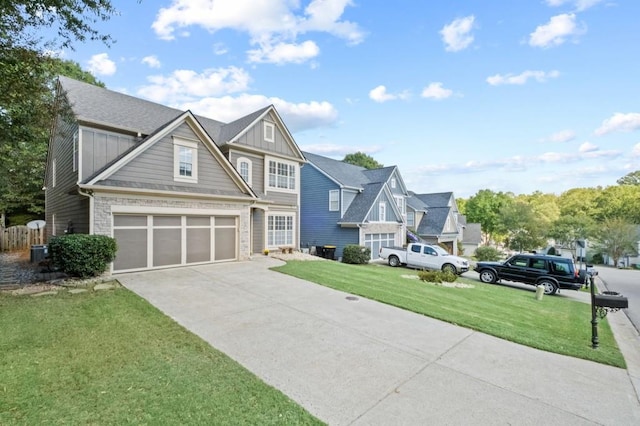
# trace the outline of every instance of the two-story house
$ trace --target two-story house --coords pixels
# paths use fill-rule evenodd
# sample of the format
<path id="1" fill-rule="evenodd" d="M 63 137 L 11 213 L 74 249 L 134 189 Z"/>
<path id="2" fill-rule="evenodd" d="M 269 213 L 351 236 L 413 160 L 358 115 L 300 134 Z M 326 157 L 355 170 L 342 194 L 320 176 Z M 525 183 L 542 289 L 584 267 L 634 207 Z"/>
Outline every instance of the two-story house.
<path id="1" fill-rule="evenodd" d="M 355 244 L 370 247 L 373 260 L 377 258 L 380 246 L 392 246 L 404 244 L 406 237 L 405 219 L 407 190 L 396 166 L 370 170 L 315 154 L 305 152 L 304 155 L 308 162 L 302 170 L 301 217 L 300 241 L 302 247 L 336 246 L 336 257 L 341 258 L 344 245 Z"/>
<path id="2" fill-rule="evenodd" d="M 300 216 L 300 170 L 305 159 L 275 108 L 269 106 L 230 123 L 225 123 L 64 77 L 59 77 L 56 102 L 58 113 L 50 138 L 45 181 L 46 214 L 48 236 L 70 232 L 107 235 L 116 238 L 118 249 L 111 272 L 121 272 L 244 259 L 266 248 L 297 247 Z"/>
<path id="3" fill-rule="evenodd" d="M 446 247 L 449 252 L 455 255 L 459 254 L 457 242 L 462 239 L 462 223 L 458 222 L 460 217 L 455 198 L 452 192 L 421 194 L 410 192 L 408 201 L 407 222 L 413 224 L 413 226 L 408 225 L 409 228 L 414 229 L 420 238 L 429 243 L 434 244 L 440 244 Z"/>

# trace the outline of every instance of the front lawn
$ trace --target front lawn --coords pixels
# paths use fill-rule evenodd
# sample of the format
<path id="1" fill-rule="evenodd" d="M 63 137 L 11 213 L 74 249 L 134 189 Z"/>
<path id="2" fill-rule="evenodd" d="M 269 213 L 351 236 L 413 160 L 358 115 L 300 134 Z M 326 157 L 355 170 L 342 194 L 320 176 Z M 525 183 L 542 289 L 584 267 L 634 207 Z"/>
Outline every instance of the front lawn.
<path id="1" fill-rule="evenodd" d="M 251 424 L 321 424 L 318 420 L 276 389 L 269 386 L 235 362 L 183 328 L 142 299 L 125 289 L 72 295 L 68 293 L 38 297 L 0 295 L 0 425 L 19 424 L 212 424 L 228 425 Z"/>
<path id="2" fill-rule="evenodd" d="M 594 361 L 626 369 L 625 361 L 619 350 L 607 321 L 600 320 L 598 329 L 600 345 L 598 349 L 591 349 L 591 308 L 588 304 L 552 296 L 544 296 L 542 301 L 536 301 L 534 292 L 498 285 L 484 284 L 478 281 L 461 277 L 458 282 L 473 285 L 473 288 L 453 288 L 425 283 L 415 279 L 408 279 L 402 275 L 417 275 L 417 271 L 405 268 L 394 268 L 384 265 L 349 265 L 336 262 L 305 261 L 290 261 L 285 265 L 273 269 L 278 271 L 342 291 L 362 296 L 528 346 L 548 351 Z"/>

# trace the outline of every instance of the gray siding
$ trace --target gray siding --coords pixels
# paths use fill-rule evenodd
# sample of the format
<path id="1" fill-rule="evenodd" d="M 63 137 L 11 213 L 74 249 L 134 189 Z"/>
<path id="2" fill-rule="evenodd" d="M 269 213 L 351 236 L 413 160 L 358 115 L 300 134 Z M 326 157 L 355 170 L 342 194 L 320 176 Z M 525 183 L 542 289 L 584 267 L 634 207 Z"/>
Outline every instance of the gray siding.
<path id="1" fill-rule="evenodd" d="M 157 142 L 109 177 L 110 181 L 135 182 L 137 187 L 144 187 L 146 183 L 151 189 L 159 186 L 205 188 L 225 193 L 241 195 L 242 193 L 235 183 L 208 149 L 202 142 L 198 143 L 197 183 L 181 182 L 174 182 L 174 147 L 172 135 L 168 135 Z M 183 124 L 172 134 L 191 140 L 197 140 L 196 136 L 187 124 Z"/>
<path id="2" fill-rule="evenodd" d="M 273 201 L 273 202 L 281 205 L 294 206 L 298 205 L 298 195 L 294 193 L 289 193 L 277 192 L 271 189 L 268 194 L 264 198 L 269 201 Z"/>
<path id="3" fill-rule="evenodd" d="M 265 188 L 264 183 L 264 158 L 257 155 L 234 150 L 230 150 L 228 153 L 228 157 L 232 165 L 237 169 L 237 162 L 238 158 L 243 157 L 249 159 L 252 163 L 252 181 L 250 185 L 254 190 L 260 193 L 264 193 Z"/>
<path id="4" fill-rule="evenodd" d="M 393 195 L 404 195 L 401 183 L 401 180 L 399 176 L 398 170 L 396 169 L 390 178 L 388 184 L 388 186 Z M 396 187 L 392 189 L 391 183 L 391 179 L 392 179 L 395 178 L 396 180 Z"/>
<path id="5" fill-rule="evenodd" d="M 45 219 L 47 223 L 46 232 L 47 239 L 52 235 L 63 235 L 70 220 L 73 224 L 75 233 L 89 233 L 89 199 L 76 193 L 76 189 L 78 181 L 78 172 L 73 170 L 73 155 L 74 135 L 79 129 L 76 122 L 68 122 L 58 119 L 55 128 L 55 132 L 52 136 L 52 140 L 48 157 L 45 197 Z M 54 158 L 56 163 L 56 185 L 53 187 L 53 164 Z"/>
<path id="6" fill-rule="evenodd" d="M 277 122 L 271 114 L 262 119 L 240 137 L 236 143 L 279 154 L 285 156 L 300 159 L 299 155 L 295 153 L 290 144 L 282 129 L 278 126 Z M 265 121 L 274 125 L 275 127 L 274 142 L 267 142 L 264 138 L 264 125 Z"/>
<path id="7" fill-rule="evenodd" d="M 122 154 L 136 144 L 136 139 L 132 136 L 119 134 L 105 131 L 81 127 L 81 156 L 82 162 L 81 166 L 82 180 L 86 179 Z"/>
<path id="8" fill-rule="evenodd" d="M 264 250 L 265 242 L 265 216 L 263 211 L 258 209 L 253 209 L 252 220 L 253 218 L 252 227 L 252 233 L 253 253 L 260 253 Z"/>
<path id="9" fill-rule="evenodd" d="M 395 206 L 395 200 L 390 200 L 384 191 L 379 196 L 374 203 L 370 213 L 366 219 L 366 221 L 373 222 L 384 221 L 389 222 L 402 222 L 402 219 L 397 216 L 391 205 L 393 203 Z M 386 201 L 386 210 L 385 208 L 386 217 L 382 220 L 379 216 L 379 205 L 380 201 Z"/>

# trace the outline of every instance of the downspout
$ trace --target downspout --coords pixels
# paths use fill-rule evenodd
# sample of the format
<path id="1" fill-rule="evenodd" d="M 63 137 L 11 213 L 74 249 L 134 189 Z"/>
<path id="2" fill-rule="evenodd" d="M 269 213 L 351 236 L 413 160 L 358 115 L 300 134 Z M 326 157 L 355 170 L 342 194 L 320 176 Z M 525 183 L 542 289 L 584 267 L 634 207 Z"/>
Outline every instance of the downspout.
<path id="1" fill-rule="evenodd" d="M 78 194 L 89 198 L 89 234 L 92 235 L 94 234 L 94 203 L 93 190 L 89 189 L 78 188 Z"/>

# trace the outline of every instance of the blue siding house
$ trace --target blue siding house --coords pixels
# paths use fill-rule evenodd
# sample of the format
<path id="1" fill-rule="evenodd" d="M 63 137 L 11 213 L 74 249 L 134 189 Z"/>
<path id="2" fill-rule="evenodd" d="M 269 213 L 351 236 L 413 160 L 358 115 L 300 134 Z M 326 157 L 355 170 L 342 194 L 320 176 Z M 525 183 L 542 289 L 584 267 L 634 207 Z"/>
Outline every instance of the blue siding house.
<path id="1" fill-rule="evenodd" d="M 304 152 L 304 155 L 308 162 L 301 170 L 301 202 L 300 247 L 312 249 L 316 247 L 336 246 L 335 258 L 340 258 L 345 245 L 356 244 L 369 247 L 372 253 L 372 259 L 378 258 L 379 247 L 404 245 L 406 235 L 406 201 L 408 193 L 397 167 L 393 166 L 370 170 L 318 155 Z"/>

